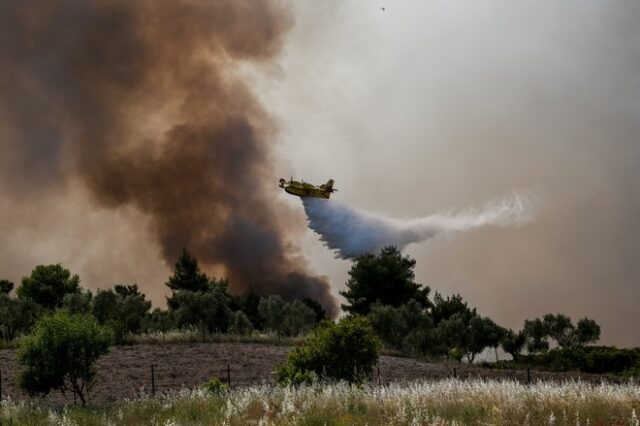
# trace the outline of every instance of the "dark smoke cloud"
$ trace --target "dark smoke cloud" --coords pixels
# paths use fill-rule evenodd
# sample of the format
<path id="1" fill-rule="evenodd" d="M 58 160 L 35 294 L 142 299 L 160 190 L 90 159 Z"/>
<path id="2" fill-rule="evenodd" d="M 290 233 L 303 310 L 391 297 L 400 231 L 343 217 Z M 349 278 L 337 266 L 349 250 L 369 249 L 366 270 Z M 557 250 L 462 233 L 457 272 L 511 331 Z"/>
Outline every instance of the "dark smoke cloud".
<path id="1" fill-rule="evenodd" d="M 54 192 L 63 194 L 73 178 L 85 183 L 95 204 L 113 209 L 131 205 L 150 217 L 150 225 L 168 265 L 174 262 L 183 246 L 192 251 L 207 267 L 222 269 L 236 292 L 252 286 L 261 293 L 279 293 L 288 298 L 310 296 L 319 299 L 333 314 L 337 310 L 325 278 L 309 275 L 306 263 L 288 243 L 286 236 L 289 212 L 269 200 L 273 183 L 270 154 L 275 128 L 239 75 L 238 63 L 268 64 L 281 47 L 284 37 L 292 26 L 292 18 L 283 5 L 271 0 L 246 1 L 232 0 L 202 1 L 173 0 L 13 1 L 0 2 L 0 183 L 5 193 L 15 199 L 36 198 Z"/>

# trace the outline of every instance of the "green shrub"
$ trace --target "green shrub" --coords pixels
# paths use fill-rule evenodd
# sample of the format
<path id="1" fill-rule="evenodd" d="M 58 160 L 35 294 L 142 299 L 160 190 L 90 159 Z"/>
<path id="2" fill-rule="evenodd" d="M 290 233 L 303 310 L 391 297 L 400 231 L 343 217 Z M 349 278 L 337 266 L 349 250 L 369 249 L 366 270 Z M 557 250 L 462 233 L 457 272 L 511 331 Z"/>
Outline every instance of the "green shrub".
<path id="1" fill-rule="evenodd" d="M 579 347 L 568 347 L 564 348 L 559 348 L 553 349 L 543 356 L 549 368 L 554 371 L 562 371 L 577 370 L 584 371 L 585 367 L 585 351 Z"/>
<path id="2" fill-rule="evenodd" d="M 637 352 L 631 349 L 622 349 L 603 347 L 597 347 L 590 351 L 586 357 L 585 371 L 592 373 L 620 373 L 633 367 L 639 360 Z"/>
<path id="3" fill-rule="evenodd" d="M 329 322 L 322 323 L 304 343 L 289 353 L 285 365 L 277 368 L 278 382 L 285 384 L 298 384 L 304 382 L 312 382 L 318 380 L 342 380 L 352 383 L 363 382 L 371 373 L 378 360 L 380 342 L 366 319 L 361 317 L 348 317 L 336 325 Z"/>
<path id="4" fill-rule="evenodd" d="M 224 395 L 225 393 L 229 391 L 229 385 L 223 382 L 217 378 L 212 378 L 203 385 L 203 389 L 210 394 L 216 396 Z"/>
<path id="5" fill-rule="evenodd" d="M 70 314 L 64 311 L 58 311 L 44 317 L 34 326 L 32 333 L 23 340 L 20 346 L 19 361 L 25 367 L 19 377 L 19 385 L 32 395 L 45 395 L 54 389 L 71 392 L 78 396 L 84 406 L 86 393 L 90 388 L 95 377 L 94 363 L 103 354 L 107 352 L 112 337 L 108 328 L 99 325 L 92 316 L 84 314 Z"/>

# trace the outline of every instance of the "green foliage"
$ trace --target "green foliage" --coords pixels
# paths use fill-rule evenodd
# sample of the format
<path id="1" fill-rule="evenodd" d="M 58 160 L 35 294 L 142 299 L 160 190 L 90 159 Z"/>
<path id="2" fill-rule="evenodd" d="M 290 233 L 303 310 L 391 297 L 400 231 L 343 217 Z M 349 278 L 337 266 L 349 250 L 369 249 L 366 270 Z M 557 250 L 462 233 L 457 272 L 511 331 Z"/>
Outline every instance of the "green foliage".
<path id="1" fill-rule="evenodd" d="M 296 336 L 307 332 L 312 329 L 316 323 L 317 313 L 302 302 L 298 300 L 296 300 L 290 303 L 286 303 L 283 308 L 281 323 L 280 327 L 277 330 L 278 333 L 285 336 Z"/>
<path id="2" fill-rule="evenodd" d="M 140 292 L 136 284 L 132 285 L 116 285 L 113 290 L 98 290 L 93 300 L 92 308 L 92 312 L 100 324 L 107 325 L 112 329 L 117 343 L 122 343 L 124 339 L 125 335 L 139 332 L 142 328 L 143 321 L 151 307 L 151 302 L 146 300 L 145 295 Z"/>
<path id="3" fill-rule="evenodd" d="M 555 371 L 576 371 L 599 374 L 620 374 L 631 375 L 640 365 L 640 348 L 626 349 L 620 349 L 615 347 L 597 346 L 572 346 L 554 348 L 543 354 L 525 355 L 519 356 L 517 362 L 502 362 L 501 367 L 506 368 L 518 368 L 533 367 Z"/>
<path id="4" fill-rule="evenodd" d="M 232 314 L 230 327 L 229 332 L 236 335 L 246 335 L 250 334 L 253 330 L 253 326 L 249 318 L 243 311 L 237 311 Z"/>
<path id="5" fill-rule="evenodd" d="M 378 360 L 380 343 L 368 321 L 362 317 L 357 316 L 345 318 L 336 325 L 329 322 L 325 322 L 317 328 L 315 334 L 308 337 L 304 344 L 294 349 L 288 354 L 286 364 L 277 369 L 279 383 L 290 384 L 296 384 L 318 380 L 342 380 L 352 383 L 359 383 L 365 380 L 372 372 Z"/>
<path id="6" fill-rule="evenodd" d="M 440 324 L 440 322 L 450 319 L 453 315 L 458 314 L 458 317 L 464 322 L 468 322 L 472 317 L 476 315 L 476 311 L 475 308 L 471 309 L 466 302 L 464 302 L 461 296 L 456 294 L 457 295 L 448 296 L 445 300 L 440 293 L 436 292 L 434 296 L 433 305 L 431 312 L 434 322 L 436 326 Z"/>
<path id="7" fill-rule="evenodd" d="M 141 325 L 142 330 L 147 333 L 160 333 L 164 334 L 175 327 L 175 320 L 171 311 L 156 308 L 148 315 L 143 318 Z"/>
<path id="8" fill-rule="evenodd" d="M 527 339 L 527 348 L 530 353 L 543 353 L 547 351 L 549 347 L 548 337 L 552 337 L 560 347 L 580 347 L 590 343 L 594 343 L 599 339 L 600 331 L 599 325 L 593 320 L 586 318 L 579 320 L 575 328 L 571 320 L 568 316 L 561 314 L 545 314 L 542 320 L 538 319 L 526 320 L 523 331 Z"/>
<path id="9" fill-rule="evenodd" d="M 176 324 L 180 327 L 189 326 L 194 326 L 199 327 L 204 340 L 206 332 L 223 332 L 227 331 L 232 313 L 229 307 L 229 298 L 224 287 L 217 285 L 212 285 L 205 291 L 193 291 L 179 290 L 174 293 L 174 299 L 178 307 L 173 312 L 176 320 Z"/>
<path id="10" fill-rule="evenodd" d="M 376 302 L 397 307 L 402 305 L 413 299 L 425 308 L 429 307 L 428 295 L 431 290 L 427 287 L 423 288 L 414 281 L 415 276 L 414 271 L 416 261 L 408 256 L 403 257 L 396 246 L 387 246 L 382 249 L 379 255 L 368 254 L 358 257 L 348 273 L 350 277 L 347 283 L 347 290 L 339 292 L 349 302 L 342 306 L 343 310 L 352 314 L 367 315 Z"/>
<path id="11" fill-rule="evenodd" d="M 0 294 L 0 334 L 5 341 L 10 341 L 21 334 L 28 333 L 43 311 L 41 306 L 29 300 L 11 297 L 7 294 Z"/>
<path id="12" fill-rule="evenodd" d="M 525 320 L 523 331 L 527 338 L 527 349 L 529 353 L 544 353 L 549 349 L 548 334 L 546 327 L 542 320 L 537 318 L 532 320 Z"/>
<path id="13" fill-rule="evenodd" d="M 316 315 L 315 322 L 318 323 L 328 319 L 327 314 L 320 303 L 313 299 L 307 297 L 307 298 L 302 299 L 302 303 L 306 306 L 314 311 Z"/>
<path id="14" fill-rule="evenodd" d="M 273 295 L 261 299 L 258 306 L 258 311 L 266 330 L 277 331 L 280 327 L 282 314 L 285 303 L 281 297 L 277 295 Z"/>
<path id="15" fill-rule="evenodd" d="M 282 336 L 296 336 L 310 330 L 316 323 L 317 313 L 302 302 L 297 300 L 290 303 L 285 303 L 280 296 L 274 295 L 261 299 L 258 307 L 258 311 L 264 323 L 266 329 L 273 331 Z"/>
<path id="16" fill-rule="evenodd" d="M 620 373 L 638 366 L 640 366 L 640 349 L 624 349 L 601 347 L 595 347 L 587 353 L 583 370 L 592 373 Z"/>
<path id="17" fill-rule="evenodd" d="M 203 388 L 208 394 L 215 396 L 222 396 L 229 391 L 229 385 L 217 378 L 212 378 L 203 384 Z"/>
<path id="18" fill-rule="evenodd" d="M 23 278 L 21 285 L 17 290 L 17 294 L 19 298 L 30 300 L 42 306 L 47 309 L 51 310 L 62 306 L 65 295 L 80 292 L 79 282 L 80 283 L 78 275 L 71 275 L 70 271 L 59 264 L 54 265 L 39 265 L 34 268 L 29 276 Z"/>
<path id="19" fill-rule="evenodd" d="M 12 291 L 14 287 L 14 283 L 10 281 L 3 279 L 4 280 L 0 280 L 0 295 L 7 295 Z"/>
<path id="20" fill-rule="evenodd" d="M 175 265 L 174 273 L 169 279 L 165 285 L 170 288 L 173 292 L 180 291 L 189 291 L 193 292 L 198 291 L 203 291 L 207 290 L 209 282 L 207 275 L 201 272 L 196 258 L 190 255 L 186 249 L 183 249 L 182 253 Z"/>
<path id="21" fill-rule="evenodd" d="M 501 345 L 504 351 L 512 356 L 514 361 L 518 361 L 521 353 L 524 348 L 526 341 L 526 336 L 523 331 L 517 332 L 517 333 L 510 329 L 503 334 L 501 341 Z"/>
<path id="22" fill-rule="evenodd" d="M 593 319 L 584 318 L 579 320 L 576 327 L 575 332 L 575 337 L 574 339 L 577 345 L 582 346 L 590 343 L 594 343 L 598 341 L 600 337 L 600 327 Z"/>
<path id="23" fill-rule="evenodd" d="M 240 295 L 232 296 L 230 308 L 235 311 L 239 310 L 245 313 L 251 322 L 254 328 L 261 330 L 264 328 L 263 320 L 259 313 L 258 309 L 261 298 L 256 294 L 250 286 L 248 291 Z"/>
<path id="24" fill-rule="evenodd" d="M 65 295 L 63 300 L 62 309 L 70 313 L 74 314 L 87 313 L 91 313 L 92 309 L 92 303 L 93 295 L 91 291 L 80 289 L 80 291 L 76 293 L 70 293 Z"/>
<path id="25" fill-rule="evenodd" d="M 474 316 L 469 321 L 467 325 L 468 337 L 467 336 L 466 355 L 469 363 L 473 363 L 476 356 L 488 347 L 497 347 L 505 331 L 488 317 Z"/>
<path id="26" fill-rule="evenodd" d="M 542 321 L 548 335 L 556 341 L 560 347 L 567 347 L 575 345 L 574 338 L 574 327 L 569 317 L 562 314 L 552 315 L 554 314 L 545 314 Z"/>
<path id="27" fill-rule="evenodd" d="M 399 308 L 389 305 L 384 305 L 378 302 L 373 305 L 367 317 L 375 332 L 385 346 L 398 349 L 401 348 L 403 340 L 406 335 L 408 328 L 406 322 L 401 313 Z"/>
<path id="28" fill-rule="evenodd" d="M 24 367 L 19 378 L 19 385 L 32 395 L 45 395 L 54 389 L 73 392 L 79 397 L 83 405 L 87 402 L 85 396 L 95 377 L 94 362 L 107 351 L 111 340 L 111 332 L 105 327 L 100 326 L 92 316 L 70 314 L 64 311 L 56 311 L 55 313 L 45 316 L 36 324 L 31 334 L 24 339 L 20 347 L 19 360 Z"/>
<path id="29" fill-rule="evenodd" d="M 407 304 L 397 307 L 378 303 L 374 304 L 367 318 L 378 336 L 386 346 L 411 353 L 418 353 L 422 354 L 432 352 L 434 343 L 433 322 L 427 310 L 414 300 L 410 300 Z"/>
<path id="30" fill-rule="evenodd" d="M 448 351 L 448 355 L 453 359 L 460 363 L 466 352 L 465 348 L 468 346 L 469 334 L 467 328 L 468 319 L 461 313 L 455 313 L 452 316 L 445 320 L 440 321 L 435 331 L 439 341 Z"/>

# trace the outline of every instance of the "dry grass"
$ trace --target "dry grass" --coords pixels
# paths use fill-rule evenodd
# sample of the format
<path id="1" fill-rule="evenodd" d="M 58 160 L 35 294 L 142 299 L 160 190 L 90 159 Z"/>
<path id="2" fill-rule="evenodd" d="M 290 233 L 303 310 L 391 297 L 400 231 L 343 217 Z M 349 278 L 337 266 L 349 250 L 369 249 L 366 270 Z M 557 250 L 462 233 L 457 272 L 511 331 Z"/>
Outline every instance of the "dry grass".
<path id="1" fill-rule="evenodd" d="M 266 386 L 238 389 L 225 395 L 211 396 L 200 390 L 169 393 L 155 399 L 145 398 L 118 403 L 107 407 L 82 409 L 75 407 L 54 411 L 38 404 L 3 402 L 0 417 L 0 424 L 27 425 L 137 425 L 141 424 L 172 425 L 222 424 L 227 425 L 457 425 L 465 424 L 534 425 L 542 424 L 557 425 L 621 425 L 640 426 L 640 387 L 635 384 L 606 384 L 594 385 L 583 382 L 539 383 L 529 386 L 509 381 L 451 380 L 432 382 L 417 382 L 377 387 L 352 387 L 342 384 L 294 388 Z"/>
<path id="2" fill-rule="evenodd" d="M 281 337 L 274 333 L 254 333 L 246 335 L 239 335 L 223 333 L 208 333 L 204 335 L 204 340 L 200 331 L 193 329 L 185 329 L 183 330 L 173 330 L 163 333 L 159 332 L 151 333 L 144 333 L 126 336 L 125 343 L 130 344 L 161 344 L 184 343 L 255 343 L 273 345 L 289 346 L 299 344 L 304 340 L 305 336 L 291 337 Z"/>

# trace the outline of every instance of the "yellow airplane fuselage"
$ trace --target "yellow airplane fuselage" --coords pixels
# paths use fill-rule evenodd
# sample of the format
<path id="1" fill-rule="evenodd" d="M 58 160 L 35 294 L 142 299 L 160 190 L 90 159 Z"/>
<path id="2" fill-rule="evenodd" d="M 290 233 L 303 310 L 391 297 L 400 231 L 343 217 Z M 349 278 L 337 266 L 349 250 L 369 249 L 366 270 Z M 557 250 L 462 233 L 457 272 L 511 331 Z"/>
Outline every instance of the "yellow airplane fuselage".
<path id="1" fill-rule="evenodd" d="M 335 191 L 332 187 L 333 181 L 330 185 L 324 184 L 326 185 L 317 186 L 304 182 L 295 181 L 291 180 L 287 182 L 281 179 L 280 183 L 280 187 L 284 189 L 287 193 L 301 197 L 311 197 L 329 199 L 331 193 Z"/>

